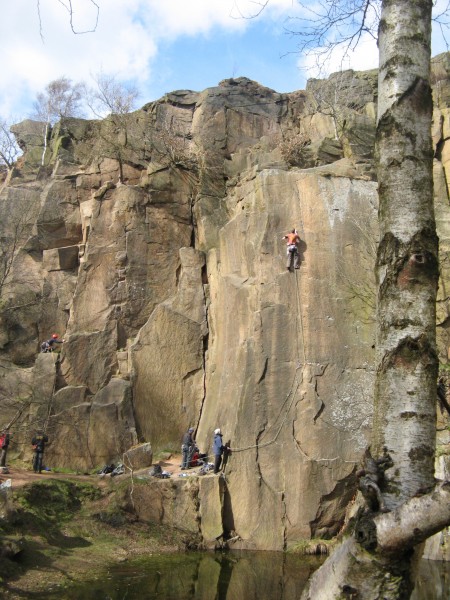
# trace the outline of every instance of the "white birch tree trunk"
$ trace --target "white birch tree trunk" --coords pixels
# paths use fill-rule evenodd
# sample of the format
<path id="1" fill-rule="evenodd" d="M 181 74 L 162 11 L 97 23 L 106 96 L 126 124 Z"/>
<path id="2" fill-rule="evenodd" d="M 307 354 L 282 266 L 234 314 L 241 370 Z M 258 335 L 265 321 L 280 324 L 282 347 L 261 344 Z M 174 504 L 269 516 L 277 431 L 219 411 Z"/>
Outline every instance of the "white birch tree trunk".
<path id="1" fill-rule="evenodd" d="M 44 166 L 45 162 L 45 155 L 47 150 L 48 140 L 48 133 L 50 125 L 50 123 L 48 119 L 47 119 L 44 130 L 44 143 L 43 150 L 41 158 L 41 165 Z"/>
<path id="2" fill-rule="evenodd" d="M 378 39 L 380 58 L 378 93 L 377 155 L 378 168 L 380 240 L 376 268 L 378 291 L 375 408 L 373 431 L 373 454 L 380 456 L 385 447 L 393 460 L 393 465 L 385 474 L 386 484 L 383 494 L 387 509 L 392 509 L 417 493 L 429 490 L 434 484 L 436 397 L 438 365 L 435 340 L 435 311 L 438 280 L 438 245 L 434 217 L 432 167 L 433 155 L 431 137 L 432 97 L 429 81 L 430 69 L 431 22 L 432 0 L 384 0 Z"/>
<path id="3" fill-rule="evenodd" d="M 372 453 L 376 459 L 388 453 L 392 464 L 378 483 L 387 513 L 368 513 L 356 523 L 355 534 L 345 540 L 310 580 L 302 596 L 303 600 L 354 598 L 361 600 L 396 600 L 409 598 L 414 586 L 414 569 L 423 540 L 450 523 L 449 484 L 434 490 L 434 474 L 436 399 L 438 364 L 435 341 L 435 311 L 438 280 L 438 241 L 434 222 L 432 167 L 433 156 L 431 138 L 432 97 L 429 80 L 430 70 L 431 20 L 432 0 L 383 0 L 378 40 L 380 56 L 378 92 L 377 147 L 380 239 L 376 269 L 378 287 L 375 401 Z"/>

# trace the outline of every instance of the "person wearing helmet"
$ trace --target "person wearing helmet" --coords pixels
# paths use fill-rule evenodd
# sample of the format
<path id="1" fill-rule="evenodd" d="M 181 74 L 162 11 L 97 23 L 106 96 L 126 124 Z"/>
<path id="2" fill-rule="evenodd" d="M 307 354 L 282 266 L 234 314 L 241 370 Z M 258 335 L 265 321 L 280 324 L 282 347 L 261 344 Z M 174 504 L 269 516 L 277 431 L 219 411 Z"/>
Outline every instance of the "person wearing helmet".
<path id="1" fill-rule="evenodd" d="M 222 462 L 222 456 L 226 448 L 223 446 L 222 439 L 222 434 L 220 428 L 214 430 L 213 448 L 212 449 L 214 457 L 214 473 L 217 474 L 220 470 Z"/>
<path id="2" fill-rule="evenodd" d="M 49 352 L 53 352 L 55 350 L 54 345 L 55 344 L 60 344 L 64 343 L 64 340 L 59 338 L 58 334 L 54 333 L 55 334 L 52 334 L 51 338 L 41 344 L 41 352 L 45 353 Z"/>
<path id="3" fill-rule="evenodd" d="M 182 462 L 181 469 L 183 470 L 188 469 L 195 446 L 195 442 L 193 438 L 194 428 L 191 427 L 183 436 L 182 441 Z"/>
<path id="4" fill-rule="evenodd" d="M 297 269 L 299 268 L 299 257 L 298 246 L 300 242 L 300 238 L 297 233 L 297 232 L 294 228 L 281 239 L 283 240 L 287 240 L 287 261 L 286 266 L 289 271 L 292 267 L 292 263 L 294 263 L 294 268 Z"/>

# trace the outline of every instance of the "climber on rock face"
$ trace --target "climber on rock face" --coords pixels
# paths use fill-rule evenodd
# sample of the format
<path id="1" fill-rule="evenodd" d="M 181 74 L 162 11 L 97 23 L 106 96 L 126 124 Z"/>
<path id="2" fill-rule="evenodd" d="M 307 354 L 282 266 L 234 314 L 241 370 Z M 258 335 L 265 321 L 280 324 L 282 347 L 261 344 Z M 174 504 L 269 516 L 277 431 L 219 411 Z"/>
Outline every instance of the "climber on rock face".
<path id="1" fill-rule="evenodd" d="M 299 258 L 298 245 L 300 241 L 300 237 L 298 235 L 296 230 L 292 229 L 290 232 L 285 235 L 282 239 L 287 241 L 287 262 L 286 266 L 289 271 L 292 267 L 292 263 L 294 263 L 294 268 L 297 269 L 299 268 Z"/>
<path id="2" fill-rule="evenodd" d="M 45 353 L 54 351 L 54 344 L 61 344 L 65 341 L 64 340 L 59 338 L 58 334 L 54 333 L 49 340 L 45 341 L 41 344 L 41 352 Z"/>

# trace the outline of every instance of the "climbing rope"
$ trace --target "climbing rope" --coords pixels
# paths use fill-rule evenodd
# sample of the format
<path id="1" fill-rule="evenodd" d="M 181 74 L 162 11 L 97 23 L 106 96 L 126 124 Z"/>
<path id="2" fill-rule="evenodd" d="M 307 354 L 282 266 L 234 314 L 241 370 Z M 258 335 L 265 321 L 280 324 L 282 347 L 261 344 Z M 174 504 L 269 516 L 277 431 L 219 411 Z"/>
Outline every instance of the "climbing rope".
<path id="1" fill-rule="evenodd" d="M 297 301 L 297 322 L 300 321 L 300 328 L 302 340 L 303 354 L 303 359 L 304 367 L 306 364 L 306 357 L 304 336 L 303 323 L 302 307 L 301 307 L 299 290 L 300 286 L 300 280 L 297 276 L 297 270 L 294 269 L 295 273 L 295 282 Z M 302 209 L 300 197 L 297 190 L 298 201 L 299 207 L 300 227 L 301 239 L 304 239 L 304 227 L 303 222 Z M 297 349 L 297 356 L 299 360 L 299 352 Z M 298 334 L 297 336 L 297 346 L 298 344 Z M 297 326 L 297 334 L 298 332 L 298 324 Z"/>
<path id="2" fill-rule="evenodd" d="M 300 322 L 300 329 L 302 342 L 303 354 L 303 364 L 306 365 L 306 356 L 304 335 L 303 324 L 303 318 L 300 300 L 300 295 L 299 290 L 300 284 L 300 280 L 297 276 L 297 270 L 295 270 L 295 282 L 297 301 L 297 323 Z M 298 334 L 297 337 L 297 357 L 299 357 L 298 344 Z M 298 324 L 297 326 L 297 334 L 298 332 Z"/>
<path id="3" fill-rule="evenodd" d="M 304 368 L 306 364 L 306 356 L 303 326 L 303 317 L 301 307 L 299 289 L 300 281 L 297 275 L 297 269 L 295 269 L 295 275 L 296 301 L 297 302 L 296 311 L 296 329 L 297 363 L 294 377 L 290 389 L 283 402 L 279 413 L 283 411 L 284 406 L 291 396 L 291 399 L 283 419 L 276 432 L 274 437 L 266 442 L 262 443 L 258 443 L 239 448 L 232 448 L 232 453 L 246 451 L 252 449 L 260 449 L 268 446 L 276 442 L 287 419 L 295 399 L 297 390 L 300 384 L 299 375 L 299 370 Z M 299 336 L 299 328 L 300 330 L 303 353 L 303 367 L 300 361 Z M 300 220 L 303 229 L 303 223 L 301 213 Z M 224 474 L 225 476 L 225 467 Z"/>
<path id="4" fill-rule="evenodd" d="M 248 450 L 258 448 L 258 449 L 266 447 L 274 443 L 277 439 L 287 419 L 289 413 L 294 401 L 296 392 L 300 383 L 297 379 L 299 367 L 297 367 L 293 382 L 289 391 L 283 403 L 283 406 L 292 394 L 291 402 L 290 402 L 287 410 L 286 410 L 284 418 L 279 427 L 273 439 L 263 443 L 259 443 L 240 448 L 233 448 L 232 453 L 245 451 Z"/>
<path id="5" fill-rule="evenodd" d="M 43 429 L 44 433 L 46 432 L 51 415 L 53 401 L 56 387 L 57 373 L 56 371 L 55 373 L 50 400 L 49 400 L 47 408 L 47 415 L 45 420 Z M 59 365 L 59 356 L 57 356 L 55 365 Z M 53 357 L 53 353 L 51 353 L 52 355 Z"/>

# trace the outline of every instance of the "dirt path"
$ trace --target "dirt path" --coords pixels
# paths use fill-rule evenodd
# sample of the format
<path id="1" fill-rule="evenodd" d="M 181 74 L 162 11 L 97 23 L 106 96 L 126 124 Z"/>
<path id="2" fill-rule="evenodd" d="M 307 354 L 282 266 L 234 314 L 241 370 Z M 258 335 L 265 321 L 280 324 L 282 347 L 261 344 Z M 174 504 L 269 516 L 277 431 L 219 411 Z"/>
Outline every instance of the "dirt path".
<path id="1" fill-rule="evenodd" d="M 0 483 L 2 483 L 8 479 L 12 479 L 12 487 L 16 489 L 35 481 L 49 479 L 75 479 L 81 481 L 92 481 L 99 476 L 91 475 L 74 474 L 60 473 L 56 473 L 44 471 L 40 474 L 34 472 L 23 468 L 13 466 L 9 466 L 9 474 L 0 474 Z"/>
<path id="2" fill-rule="evenodd" d="M 39 474 L 27 469 L 13 465 L 8 465 L 9 473 L 0 473 L 0 484 L 11 478 L 13 490 L 19 488 L 36 481 L 50 479 L 66 479 L 102 484 L 110 479 L 109 475 L 102 477 L 96 474 L 89 475 L 85 474 L 67 473 L 60 473 L 49 471 L 43 471 Z M 181 454 L 173 454 L 163 460 L 155 461 L 152 465 L 159 464 L 163 471 L 167 471 L 173 476 L 177 476 L 182 472 L 180 468 L 181 458 Z M 148 473 L 149 467 L 135 472 L 135 474 Z M 121 475 L 116 480 L 122 479 Z M 125 474 L 128 474 L 126 469 Z"/>

